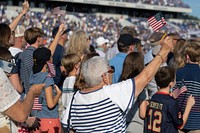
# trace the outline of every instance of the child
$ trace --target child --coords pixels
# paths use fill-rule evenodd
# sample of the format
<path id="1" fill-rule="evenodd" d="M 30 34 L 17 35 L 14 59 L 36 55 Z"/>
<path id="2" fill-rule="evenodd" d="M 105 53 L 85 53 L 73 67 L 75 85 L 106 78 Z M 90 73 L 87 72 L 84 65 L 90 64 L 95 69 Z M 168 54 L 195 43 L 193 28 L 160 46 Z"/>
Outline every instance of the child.
<path id="1" fill-rule="evenodd" d="M 150 102 L 146 113 L 146 109 L 144 112 L 147 116 L 146 115 L 145 126 L 145 133 L 178 133 L 178 129 L 179 129 L 183 128 L 187 120 L 190 111 L 192 107 L 195 103 L 195 101 L 194 97 L 190 95 L 187 100 L 187 104 L 183 115 L 182 115 L 178 106 L 178 104 L 177 100 L 173 98 L 170 94 L 170 88 L 172 88 L 175 84 L 175 71 L 174 69 L 167 66 L 160 68 L 155 76 L 155 78 L 156 82 L 160 89 L 157 93 L 153 95 L 152 100 L 151 98 Z"/>
<path id="2" fill-rule="evenodd" d="M 30 84 L 45 83 L 46 86 L 40 95 L 38 101 L 39 99 L 39 103 L 37 107 L 38 109 L 34 111 L 37 118 L 40 118 L 41 122 L 40 121 L 41 126 L 40 126 L 39 130 L 35 131 L 35 133 L 48 132 L 52 132 L 52 133 L 56 132 L 57 133 L 61 133 L 61 124 L 59 119 L 58 108 L 58 101 L 61 95 L 61 91 L 60 90 L 54 83 L 53 77 L 49 76 L 51 75 L 50 71 L 53 69 L 50 69 L 52 62 L 51 51 L 48 49 L 44 47 L 43 48 L 39 48 L 34 51 L 33 56 L 34 65 L 33 66 L 33 74 L 30 79 Z M 40 107 L 41 105 L 41 109 Z"/>
<path id="3" fill-rule="evenodd" d="M 79 73 L 81 59 L 78 55 L 74 54 L 69 54 L 67 55 L 66 55 L 62 58 L 61 63 L 63 67 L 64 65 L 64 69 L 65 67 L 67 77 L 65 79 L 63 83 L 63 89 L 62 100 L 62 104 L 65 110 L 68 105 L 69 107 L 70 101 L 75 91 L 74 88 L 74 86 L 77 74 Z"/>

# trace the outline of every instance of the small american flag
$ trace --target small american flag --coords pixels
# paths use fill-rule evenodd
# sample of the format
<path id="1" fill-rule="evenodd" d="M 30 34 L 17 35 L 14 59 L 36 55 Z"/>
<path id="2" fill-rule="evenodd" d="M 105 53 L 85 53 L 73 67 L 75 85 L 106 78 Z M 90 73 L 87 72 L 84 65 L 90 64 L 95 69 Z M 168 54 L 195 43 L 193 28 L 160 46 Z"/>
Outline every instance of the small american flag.
<path id="1" fill-rule="evenodd" d="M 149 25 L 151 26 L 154 31 L 156 31 L 161 28 L 166 24 L 166 22 L 161 12 L 158 12 L 157 14 L 149 18 L 148 19 Z"/>
<path id="2" fill-rule="evenodd" d="M 62 15 L 66 13 L 66 11 L 65 10 L 61 10 L 61 8 L 59 7 L 55 7 L 54 9 L 53 7 L 52 13 L 55 15 Z"/>
<path id="3" fill-rule="evenodd" d="M 56 73 L 54 64 L 49 62 L 47 62 L 48 72 L 49 70 L 49 72 L 47 76 L 50 77 L 55 77 Z"/>
<path id="4" fill-rule="evenodd" d="M 32 110 L 42 110 L 42 105 L 43 104 L 39 103 L 39 97 L 38 97 L 34 99 L 34 104 Z"/>
<path id="5" fill-rule="evenodd" d="M 182 81 L 181 85 L 173 91 L 173 96 L 176 100 L 177 99 L 179 95 L 187 91 L 187 88 L 184 82 L 185 81 Z"/>

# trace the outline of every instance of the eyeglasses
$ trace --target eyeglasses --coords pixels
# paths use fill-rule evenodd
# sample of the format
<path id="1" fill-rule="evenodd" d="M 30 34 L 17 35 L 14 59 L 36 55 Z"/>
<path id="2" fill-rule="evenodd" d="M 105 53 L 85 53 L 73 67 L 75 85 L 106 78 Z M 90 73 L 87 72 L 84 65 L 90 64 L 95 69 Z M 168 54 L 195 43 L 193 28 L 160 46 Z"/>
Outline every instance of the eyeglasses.
<path id="1" fill-rule="evenodd" d="M 111 74 L 115 72 L 115 67 L 114 66 L 110 66 L 110 69 L 106 72 L 103 74 L 102 73 L 102 78 L 103 76 L 104 75 L 108 73 Z"/>

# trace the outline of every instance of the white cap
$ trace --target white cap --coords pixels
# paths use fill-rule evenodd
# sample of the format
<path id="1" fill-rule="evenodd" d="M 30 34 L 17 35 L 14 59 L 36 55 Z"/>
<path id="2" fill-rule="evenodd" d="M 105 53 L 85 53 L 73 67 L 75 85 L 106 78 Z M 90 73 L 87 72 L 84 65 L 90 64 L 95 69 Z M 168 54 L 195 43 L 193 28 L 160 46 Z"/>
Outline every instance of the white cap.
<path id="1" fill-rule="evenodd" d="M 98 47 L 99 46 L 100 46 L 108 42 L 108 39 L 106 39 L 103 37 L 98 37 L 96 41 Z"/>
<path id="2" fill-rule="evenodd" d="M 109 40 L 107 39 L 104 40 L 106 41 L 104 42 L 109 43 Z"/>
<path id="3" fill-rule="evenodd" d="M 24 36 L 24 34 L 25 30 L 26 30 L 24 26 L 20 25 L 18 25 L 15 30 L 14 33 L 15 31 L 15 37 L 20 37 Z"/>

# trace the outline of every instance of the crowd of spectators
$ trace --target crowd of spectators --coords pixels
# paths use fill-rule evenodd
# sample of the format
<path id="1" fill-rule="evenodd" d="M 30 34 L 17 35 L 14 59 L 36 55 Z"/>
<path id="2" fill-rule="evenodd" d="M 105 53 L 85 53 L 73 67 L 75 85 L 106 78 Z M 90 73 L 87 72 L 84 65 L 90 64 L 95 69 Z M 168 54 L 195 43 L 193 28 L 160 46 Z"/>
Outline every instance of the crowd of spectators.
<path id="1" fill-rule="evenodd" d="M 163 113 L 162 121 L 159 128 L 155 130 L 158 132 L 177 132 L 179 130 L 185 133 L 189 131 L 194 131 L 199 132 L 200 122 L 193 122 L 200 118 L 199 105 L 199 101 L 194 99 L 199 99 L 199 90 L 194 87 L 199 85 L 199 77 L 200 49 L 199 40 L 192 37 L 199 37 L 199 24 L 195 22 L 174 23 L 168 22 L 166 26 L 159 31 L 161 32 L 155 32 L 150 28 L 146 18 L 128 18 L 121 16 L 116 17 L 107 15 L 88 14 L 78 13 L 54 13 L 48 10 L 43 13 L 30 11 L 28 1 L 24 1 L 21 11 L 11 11 L 5 10 L 1 5 L 0 36 L 1 54 L 2 56 L 0 61 L 4 64 L 0 67 L 1 85 L 4 89 L 0 98 L 1 103 L 0 118 L 7 121 L 0 125 L 0 132 L 5 130 L 13 132 L 31 132 L 35 133 L 44 132 L 52 132 L 61 133 L 61 130 L 65 131 L 84 132 L 126 132 L 126 130 L 131 133 L 137 126 L 134 122 L 140 122 L 141 128 L 136 130 L 140 132 L 149 130 L 154 131 L 155 125 L 149 128 L 148 123 L 158 118 L 152 116 L 158 116 L 160 120 Z M 155 75 L 160 75 L 165 68 L 162 66 L 167 66 L 166 69 L 173 70 L 164 74 L 169 80 L 162 79 Z M 186 93 L 180 92 L 176 94 L 177 87 L 182 89 L 182 85 L 187 85 L 188 89 Z M 43 91 L 34 89 L 34 85 L 45 83 Z M 14 59 L 9 51 L 11 47 L 20 52 L 15 55 Z M 11 92 L 15 92 L 15 100 L 3 98 L 10 97 L 11 93 L 6 93 L 6 89 Z M 22 114 L 17 110 L 17 106 L 27 107 L 27 109 L 22 108 Z M 133 118 L 132 111 L 138 111 L 137 116 Z M 11 103 L 5 108 L 2 106 L 11 100 Z M 4 58 L 6 50 L 9 59 Z M 7 120 L 7 116 L 3 116 L 4 112 L 11 119 Z M 179 103 L 175 100 L 178 96 L 183 99 L 178 99 Z M 27 47 L 22 45 L 26 40 Z M 184 101 L 187 95 L 187 105 Z M 165 128 L 166 123 L 171 127 Z M 17 121 L 20 123 L 14 123 L 12 119 Z M 23 46 L 18 48 L 17 43 Z M 69 92 L 74 95 L 67 96 Z M 25 120 L 30 112 L 32 114 Z M 149 104 L 152 109 L 147 109 Z M 167 99 L 162 101 L 155 99 Z M 179 108 L 182 105 L 187 108 Z M 167 109 L 173 107 L 173 111 Z M 20 115 L 14 116 L 14 112 Z M 8 70 L 7 66 L 13 67 Z M 194 69 L 197 74 L 193 75 Z M 10 65 L 3 65 L 8 62 Z M 177 70 L 176 77 L 174 71 Z M 10 86 L 6 84 L 12 82 Z M 21 87 L 20 92 L 17 87 Z M 147 57 L 150 61 L 146 62 Z M 160 112 L 156 115 L 154 112 Z M 175 127 L 173 122 L 177 123 Z M 18 92 L 14 91 L 14 87 Z M 170 102 L 166 102 L 169 98 Z M 141 94 L 144 93 L 144 98 Z"/>
<path id="2" fill-rule="evenodd" d="M 164 6 L 177 7 L 190 8 L 188 4 L 185 3 L 181 0 L 121 0 L 124 2 L 138 3 L 147 4 L 155 5 Z M 120 1 L 118 0 L 112 0 L 115 1 Z"/>
<path id="3" fill-rule="evenodd" d="M 44 31 L 45 35 L 45 39 L 44 43 L 49 45 L 52 40 L 52 33 L 53 27 L 57 26 L 59 23 L 63 22 L 65 23 L 67 27 L 71 29 L 71 31 L 76 31 L 77 29 L 81 29 L 85 31 L 89 35 L 91 40 L 91 44 L 96 47 L 96 39 L 101 36 L 109 40 L 109 46 L 112 47 L 116 42 L 119 35 L 119 32 L 122 27 L 123 23 L 118 22 L 121 18 L 108 17 L 101 15 L 91 14 L 75 13 L 71 14 L 78 18 L 81 21 L 76 21 L 69 18 L 68 14 L 64 15 L 53 15 L 52 12 L 47 10 L 43 13 L 39 12 L 35 12 L 31 11 L 27 13 L 25 17 L 20 21 L 20 25 L 25 25 L 26 29 L 30 27 L 35 27 L 35 26 L 40 28 Z M 200 24 L 197 22 L 184 22 L 180 23 L 172 22 L 167 22 L 167 25 L 162 28 L 163 31 L 167 32 L 171 32 L 180 33 L 180 34 L 183 38 L 194 37 L 198 37 L 200 34 L 199 35 Z M 152 31 L 149 27 L 147 20 L 147 18 L 138 18 L 128 17 L 130 18 L 125 19 L 133 24 L 139 35 L 138 36 L 141 40 L 142 41 L 142 45 L 146 45 L 146 43 L 147 39 L 152 32 Z M 1 19 L 0 17 L 0 22 L 5 23 L 10 23 L 13 19 L 12 17 L 8 18 L 6 13 L 7 11 L 1 6 L 0 11 L 2 14 Z M 148 51 L 149 50 L 149 46 L 144 46 L 144 51 Z M 20 11 L 16 11 L 16 12 L 12 14 L 15 14 Z"/>

